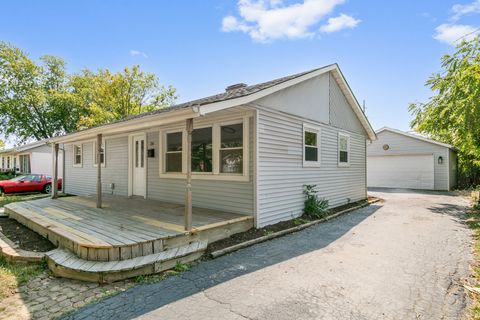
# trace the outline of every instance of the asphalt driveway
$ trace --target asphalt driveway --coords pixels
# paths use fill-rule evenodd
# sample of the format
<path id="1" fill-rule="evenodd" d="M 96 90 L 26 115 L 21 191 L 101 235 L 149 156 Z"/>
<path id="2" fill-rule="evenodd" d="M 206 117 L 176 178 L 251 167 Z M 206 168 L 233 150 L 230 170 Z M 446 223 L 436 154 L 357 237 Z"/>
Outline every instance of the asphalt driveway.
<path id="1" fill-rule="evenodd" d="M 371 206 L 297 233 L 251 247 L 214 260 L 200 263 L 190 271 L 155 284 L 138 286 L 124 293 L 83 309 L 67 318 L 72 319 L 94 318 L 119 320 L 139 317 L 143 319 L 462 319 L 469 302 L 461 284 L 469 275 L 469 263 L 471 259 L 471 233 L 461 220 L 468 204 L 466 199 L 443 193 L 396 190 L 380 190 L 372 194 L 386 199 L 384 203 Z"/>

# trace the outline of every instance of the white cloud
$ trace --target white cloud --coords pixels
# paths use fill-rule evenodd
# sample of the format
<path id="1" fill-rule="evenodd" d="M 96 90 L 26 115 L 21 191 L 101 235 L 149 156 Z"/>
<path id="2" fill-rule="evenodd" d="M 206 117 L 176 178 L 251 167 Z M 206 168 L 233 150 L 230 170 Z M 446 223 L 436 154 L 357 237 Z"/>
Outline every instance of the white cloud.
<path id="1" fill-rule="evenodd" d="M 130 55 L 134 57 L 136 56 L 140 56 L 144 58 L 148 58 L 148 55 L 146 53 L 136 50 L 132 50 L 134 49 L 130 50 Z"/>
<path id="2" fill-rule="evenodd" d="M 453 6 L 452 7 L 452 11 L 454 14 L 452 18 L 455 21 L 462 17 L 462 16 L 473 13 L 480 13 L 480 0 L 476 0 L 471 3 L 467 4 L 457 4 Z"/>
<path id="3" fill-rule="evenodd" d="M 327 24 L 321 26 L 320 31 L 326 33 L 330 33 L 339 31 L 348 28 L 354 28 L 362 21 L 357 19 L 356 19 L 351 16 L 344 14 L 340 14 L 339 16 L 335 17 L 329 18 Z"/>
<path id="4" fill-rule="evenodd" d="M 265 42 L 277 39 L 295 39 L 310 38 L 314 37 L 316 33 L 313 29 L 321 20 L 332 12 L 336 6 L 342 4 L 346 0 L 307 0 L 286 5 L 282 0 L 238 0 L 239 17 L 227 16 L 223 18 L 221 31 L 230 32 L 238 31 L 248 34 L 254 41 Z"/>
<path id="5" fill-rule="evenodd" d="M 451 45 L 455 45 L 457 40 L 463 37 L 466 41 L 473 39 L 478 33 L 479 35 L 480 30 L 474 26 L 469 25 L 453 24 L 442 24 L 435 29 L 436 33 L 434 36 L 434 39 Z"/>

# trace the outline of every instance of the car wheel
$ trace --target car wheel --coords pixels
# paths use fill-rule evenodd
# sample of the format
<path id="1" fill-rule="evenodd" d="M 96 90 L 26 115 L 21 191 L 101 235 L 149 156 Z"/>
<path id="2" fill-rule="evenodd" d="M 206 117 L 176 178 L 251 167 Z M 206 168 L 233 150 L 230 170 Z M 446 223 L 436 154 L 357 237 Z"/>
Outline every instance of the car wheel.
<path id="1" fill-rule="evenodd" d="M 45 193 L 50 194 L 52 190 L 52 188 L 51 184 L 48 184 L 44 186 L 43 191 Z"/>

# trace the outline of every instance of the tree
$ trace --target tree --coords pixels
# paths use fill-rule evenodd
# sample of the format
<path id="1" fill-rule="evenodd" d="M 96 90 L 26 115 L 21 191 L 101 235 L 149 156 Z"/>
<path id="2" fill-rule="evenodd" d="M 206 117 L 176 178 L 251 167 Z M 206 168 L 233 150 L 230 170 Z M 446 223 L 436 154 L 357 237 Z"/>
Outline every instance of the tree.
<path id="1" fill-rule="evenodd" d="M 470 41 L 463 41 L 457 47 L 455 53 L 442 56 L 442 72 L 433 74 L 426 83 L 435 94 L 427 103 L 412 103 L 409 108 L 414 118 L 411 124 L 412 128 L 418 132 L 427 134 L 434 138 L 451 144 L 458 149 L 459 168 L 460 180 L 463 184 L 470 185 L 480 184 L 480 35 Z"/>
<path id="2" fill-rule="evenodd" d="M 5 148 L 5 144 L 3 140 L 0 140 L 0 150 L 3 150 Z"/>
<path id="3" fill-rule="evenodd" d="M 6 137 L 15 136 L 18 143 L 33 139 L 39 140 L 127 118 L 140 113 L 170 106 L 176 100 L 176 90 L 170 86 L 165 88 L 154 74 L 141 71 L 139 66 L 127 67 L 121 72 L 113 73 L 106 69 L 93 72 L 87 69 L 77 74 L 69 75 L 66 71 L 65 63 L 61 58 L 45 55 L 40 58 L 40 64 L 36 64 L 21 50 L 7 43 L 0 42 L 0 134 Z"/>
<path id="4" fill-rule="evenodd" d="M 6 43 L 0 41 L 0 132 L 7 137 L 13 135 L 21 142 L 34 138 L 38 140 L 47 138 L 74 130 L 84 110 L 77 108 L 76 98 L 68 89 L 68 77 L 65 71 L 65 64 L 62 59 L 47 55 L 40 58 L 41 64 L 37 64 L 30 60 L 26 54 L 19 49 Z"/>
<path id="5" fill-rule="evenodd" d="M 82 106 L 88 112 L 79 119 L 79 127 L 85 128 L 128 118 L 134 115 L 167 107 L 174 103 L 176 96 L 176 89 L 170 86 L 166 87 L 160 85 L 157 78 L 154 74 L 142 72 L 139 66 L 135 65 L 131 69 L 127 67 L 121 72 L 113 73 L 107 69 L 99 71 L 95 73 L 89 70 L 85 70 L 78 74 L 73 76 L 71 80 L 71 84 L 73 91 L 78 97 Z"/>

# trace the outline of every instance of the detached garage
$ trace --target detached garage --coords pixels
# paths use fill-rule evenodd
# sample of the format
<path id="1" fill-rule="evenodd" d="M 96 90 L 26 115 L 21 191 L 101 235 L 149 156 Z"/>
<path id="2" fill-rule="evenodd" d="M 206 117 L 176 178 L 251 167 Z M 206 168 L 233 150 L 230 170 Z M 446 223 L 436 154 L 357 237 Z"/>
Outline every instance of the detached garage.
<path id="1" fill-rule="evenodd" d="M 367 146 L 367 181 L 368 187 L 402 188 L 432 190 L 450 190 L 456 186 L 457 172 L 457 156 L 454 148 L 450 145 L 429 139 L 419 135 L 413 134 L 390 128 L 384 127 L 376 132 L 378 139 Z"/>

